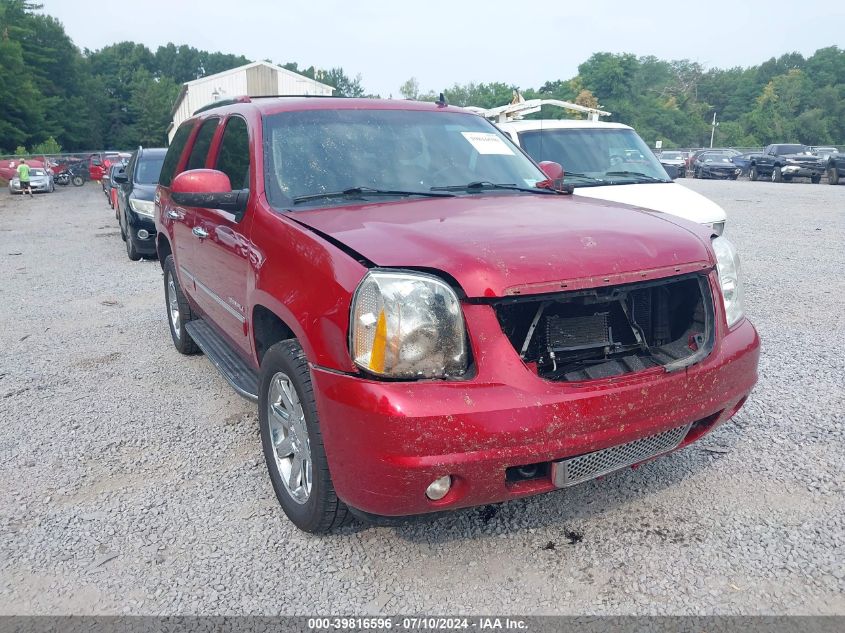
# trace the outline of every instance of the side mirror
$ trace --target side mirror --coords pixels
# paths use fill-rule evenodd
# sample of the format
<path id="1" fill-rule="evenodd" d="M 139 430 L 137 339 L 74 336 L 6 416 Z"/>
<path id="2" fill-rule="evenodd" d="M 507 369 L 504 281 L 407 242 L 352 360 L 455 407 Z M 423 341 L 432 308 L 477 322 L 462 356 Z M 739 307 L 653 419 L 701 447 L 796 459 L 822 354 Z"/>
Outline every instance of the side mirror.
<path id="1" fill-rule="evenodd" d="M 564 180 L 565 173 L 563 168 L 559 163 L 550 161 L 543 161 L 538 164 L 547 177 L 547 180 L 536 183 L 536 187 L 551 189 L 558 191 L 565 191 Z"/>
<path id="2" fill-rule="evenodd" d="M 128 183 L 128 178 L 124 170 L 119 170 L 121 171 L 116 172 L 114 176 L 114 182 L 121 184 Z"/>
<path id="3" fill-rule="evenodd" d="M 239 222 L 244 212 L 249 195 L 249 189 L 232 191 L 229 177 L 219 170 L 207 169 L 196 169 L 180 173 L 173 180 L 171 187 L 171 197 L 174 202 L 183 206 L 220 209 L 235 214 Z"/>
<path id="4" fill-rule="evenodd" d="M 678 178 L 679 171 L 678 167 L 674 165 L 663 165 L 665 171 L 670 179 L 674 180 Z"/>

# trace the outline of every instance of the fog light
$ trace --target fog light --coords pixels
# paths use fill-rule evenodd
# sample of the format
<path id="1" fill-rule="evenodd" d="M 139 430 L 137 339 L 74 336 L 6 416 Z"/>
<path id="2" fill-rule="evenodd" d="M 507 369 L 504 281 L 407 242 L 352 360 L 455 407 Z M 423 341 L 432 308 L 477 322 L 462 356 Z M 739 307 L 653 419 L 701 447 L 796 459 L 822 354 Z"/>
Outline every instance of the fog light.
<path id="1" fill-rule="evenodd" d="M 137 234 L 138 238 L 144 240 L 148 239 L 149 237 L 149 233 L 146 229 L 142 229 L 137 232 Z"/>
<path id="2" fill-rule="evenodd" d="M 448 493 L 450 489 L 452 481 L 450 475 L 447 475 L 434 480 L 426 490 L 426 496 L 430 499 L 436 501 L 445 497 Z"/>

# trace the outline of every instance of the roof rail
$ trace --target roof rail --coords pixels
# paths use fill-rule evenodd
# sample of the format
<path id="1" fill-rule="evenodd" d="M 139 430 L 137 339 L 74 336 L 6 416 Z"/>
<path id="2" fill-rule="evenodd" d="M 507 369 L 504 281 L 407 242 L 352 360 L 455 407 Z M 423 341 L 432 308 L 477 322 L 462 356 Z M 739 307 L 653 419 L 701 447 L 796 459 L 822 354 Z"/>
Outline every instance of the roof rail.
<path id="1" fill-rule="evenodd" d="M 493 119 L 499 123 L 522 119 L 526 115 L 539 112 L 543 105 L 551 105 L 574 111 L 587 113 L 590 121 L 598 121 L 600 116 L 611 116 L 610 112 L 556 99 L 537 99 L 525 100 L 518 91 L 514 91 L 514 100 L 508 105 L 487 109 L 470 106 L 465 108 L 489 119 Z"/>
<path id="2" fill-rule="evenodd" d="M 251 103 L 251 97 L 244 95 L 243 96 L 233 97 L 233 98 L 215 101 L 199 108 L 193 112 L 192 116 L 197 114 L 203 112 L 217 108 L 240 103 Z"/>
<path id="3" fill-rule="evenodd" d="M 284 95 L 263 95 L 251 96 L 250 98 L 254 100 L 256 99 L 275 98 L 347 98 L 342 95 L 328 95 L 306 94 L 286 94 Z"/>

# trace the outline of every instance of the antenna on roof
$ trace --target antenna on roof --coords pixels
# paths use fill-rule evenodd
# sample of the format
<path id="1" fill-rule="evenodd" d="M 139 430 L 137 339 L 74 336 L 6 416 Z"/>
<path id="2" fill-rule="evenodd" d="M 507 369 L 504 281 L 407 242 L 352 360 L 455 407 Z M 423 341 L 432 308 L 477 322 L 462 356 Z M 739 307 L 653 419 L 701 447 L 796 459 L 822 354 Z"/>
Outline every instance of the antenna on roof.
<path id="1" fill-rule="evenodd" d="M 445 96 L 443 92 L 440 92 L 439 96 L 437 101 L 435 102 L 438 107 L 444 107 L 448 105 L 448 103 Z"/>

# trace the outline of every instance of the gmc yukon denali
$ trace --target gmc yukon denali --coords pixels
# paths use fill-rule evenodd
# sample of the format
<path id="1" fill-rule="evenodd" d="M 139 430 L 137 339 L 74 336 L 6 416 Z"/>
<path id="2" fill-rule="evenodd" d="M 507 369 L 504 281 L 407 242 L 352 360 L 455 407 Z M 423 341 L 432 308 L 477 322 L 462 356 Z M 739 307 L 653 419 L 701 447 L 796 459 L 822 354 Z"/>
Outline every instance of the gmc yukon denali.
<path id="1" fill-rule="evenodd" d="M 261 440 L 271 482 L 285 514 L 302 530 L 326 533 L 352 516 L 374 519 L 424 514 L 507 500 L 564 488 L 640 463 L 692 443 L 737 413 L 756 383 L 760 340 L 744 315 L 739 259 L 731 243 L 708 227 L 669 215 L 568 195 L 557 163 L 535 163 L 486 119 L 440 102 L 242 97 L 201 109 L 178 129 L 165 158 L 155 200 L 157 248 L 163 270 L 166 313 L 174 346 L 184 355 L 203 351 L 236 390 L 258 405 Z"/>

